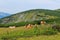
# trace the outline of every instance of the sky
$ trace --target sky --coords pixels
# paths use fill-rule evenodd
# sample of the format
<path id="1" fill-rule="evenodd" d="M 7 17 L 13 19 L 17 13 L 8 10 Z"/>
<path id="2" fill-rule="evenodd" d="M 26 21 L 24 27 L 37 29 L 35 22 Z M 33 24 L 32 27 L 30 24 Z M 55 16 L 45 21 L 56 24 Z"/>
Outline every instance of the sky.
<path id="1" fill-rule="evenodd" d="M 34 9 L 49 9 L 53 10 L 56 9 L 60 9 L 60 0 L 0 0 L 0 12 L 4 12 L 12 14 L 20 12 L 27 10 Z"/>

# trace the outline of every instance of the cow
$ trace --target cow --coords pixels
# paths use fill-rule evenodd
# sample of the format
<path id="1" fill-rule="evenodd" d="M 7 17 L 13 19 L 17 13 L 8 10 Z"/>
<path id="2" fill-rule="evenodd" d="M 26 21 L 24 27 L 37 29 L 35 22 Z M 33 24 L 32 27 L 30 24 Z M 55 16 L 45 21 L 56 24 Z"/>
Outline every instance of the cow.
<path id="1" fill-rule="evenodd" d="M 9 26 L 10 29 L 12 29 L 16 28 L 16 26 Z"/>
<path id="2" fill-rule="evenodd" d="M 30 24 L 26 25 L 25 27 L 28 29 L 32 28 L 32 25 Z"/>
<path id="3" fill-rule="evenodd" d="M 39 22 L 42 24 L 46 24 L 46 22 L 44 21 Z"/>

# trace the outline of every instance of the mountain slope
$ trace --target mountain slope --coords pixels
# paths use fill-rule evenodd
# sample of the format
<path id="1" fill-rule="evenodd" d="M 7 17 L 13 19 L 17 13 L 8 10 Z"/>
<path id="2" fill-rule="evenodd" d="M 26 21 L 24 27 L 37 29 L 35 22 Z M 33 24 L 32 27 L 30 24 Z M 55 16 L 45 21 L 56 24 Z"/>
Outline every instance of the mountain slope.
<path id="1" fill-rule="evenodd" d="M 0 18 L 1 18 L 11 15 L 9 13 L 0 12 Z"/>
<path id="2" fill-rule="evenodd" d="M 41 9 L 31 9 L 33 10 L 29 10 L 22 12 L 20 12 L 10 16 L 0 19 L 0 23 L 4 24 L 8 23 L 12 23 L 25 22 L 29 21 L 42 20 L 43 18 L 48 19 L 54 19 L 59 18 L 57 20 L 53 20 L 59 22 L 60 16 L 60 12 L 53 10 Z"/>

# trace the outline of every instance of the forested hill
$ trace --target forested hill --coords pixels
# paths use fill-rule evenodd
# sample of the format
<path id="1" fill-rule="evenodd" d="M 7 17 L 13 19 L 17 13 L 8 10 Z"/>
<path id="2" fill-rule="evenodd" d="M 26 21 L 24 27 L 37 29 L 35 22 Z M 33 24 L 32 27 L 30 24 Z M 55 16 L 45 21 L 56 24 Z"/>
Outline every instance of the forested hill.
<path id="1" fill-rule="evenodd" d="M 55 22 L 56 21 L 58 23 L 60 23 L 59 19 L 60 21 L 60 11 L 56 10 L 52 10 L 44 9 L 30 9 L 32 10 L 22 11 L 24 12 L 19 12 L 10 16 L 5 17 L 1 19 L 0 18 L 0 23 L 3 24 L 13 23 L 26 22 L 30 22 L 34 21 L 38 20 L 36 21 L 44 19 L 45 20 L 49 20 L 49 19 L 53 20 L 53 18 Z"/>

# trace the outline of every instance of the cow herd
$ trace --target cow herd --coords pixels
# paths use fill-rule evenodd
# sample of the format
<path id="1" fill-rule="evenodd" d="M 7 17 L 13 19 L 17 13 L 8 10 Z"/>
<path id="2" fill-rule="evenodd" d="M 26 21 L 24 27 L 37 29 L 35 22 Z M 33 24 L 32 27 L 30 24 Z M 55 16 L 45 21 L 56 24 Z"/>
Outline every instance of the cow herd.
<path id="1" fill-rule="evenodd" d="M 24 26 L 25 28 L 29 29 L 33 27 L 34 26 L 38 27 L 37 26 L 37 24 L 33 25 L 32 24 L 28 24 Z M 15 29 L 17 27 L 15 26 L 9 26 L 10 29 Z M 44 21 L 39 22 L 42 24 L 43 24 L 47 23 Z"/>
<path id="2" fill-rule="evenodd" d="M 23 27 L 29 29 L 34 27 L 35 25 L 37 28 L 37 24 L 33 25 L 32 24 L 28 24 Z M 10 29 L 15 29 L 17 27 L 15 26 L 9 26 Z"/>

